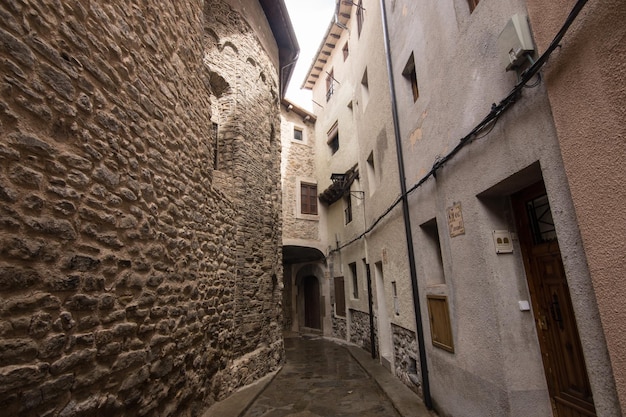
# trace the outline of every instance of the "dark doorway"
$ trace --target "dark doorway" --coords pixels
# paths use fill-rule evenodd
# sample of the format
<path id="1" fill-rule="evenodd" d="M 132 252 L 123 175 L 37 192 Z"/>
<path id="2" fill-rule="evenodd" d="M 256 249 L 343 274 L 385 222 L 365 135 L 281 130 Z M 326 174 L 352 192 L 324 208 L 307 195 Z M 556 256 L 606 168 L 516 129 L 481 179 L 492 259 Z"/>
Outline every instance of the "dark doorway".
<path id="1" fill-rule="evenodd" d="M 543 182 L 540 182 L 516 194 L 512 197 L 523 256 L 546 378 L 551 399 L 554 417 L 595 417 L 596 414 L 576 322 L 550 208 Z"/>
<path id="2" fill-rule="evenodd" d="M 316 329 L 321 329 L 320 312 L 320 292 L 318 280 L 315 276 L 308 276 L 304 278 L 303 285 L 304 293 L 305 327 Z"/>

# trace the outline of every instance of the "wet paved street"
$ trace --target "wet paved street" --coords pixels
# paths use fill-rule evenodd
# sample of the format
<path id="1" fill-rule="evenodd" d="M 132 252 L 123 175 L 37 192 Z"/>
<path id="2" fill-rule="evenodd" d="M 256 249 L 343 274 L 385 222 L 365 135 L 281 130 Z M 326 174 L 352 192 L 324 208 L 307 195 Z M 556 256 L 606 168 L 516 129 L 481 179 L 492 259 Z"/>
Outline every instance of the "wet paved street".
<path id="1" fill-rule="evenodd" d="M 317 338 L 311 339 L 294 337 L 285 339 L 286 363 L 273 381 L 249 408 L 243 417 L 399 417 L 392 405 L 376 384 L 360 366 L 345 348 L 332 342 Z"/>

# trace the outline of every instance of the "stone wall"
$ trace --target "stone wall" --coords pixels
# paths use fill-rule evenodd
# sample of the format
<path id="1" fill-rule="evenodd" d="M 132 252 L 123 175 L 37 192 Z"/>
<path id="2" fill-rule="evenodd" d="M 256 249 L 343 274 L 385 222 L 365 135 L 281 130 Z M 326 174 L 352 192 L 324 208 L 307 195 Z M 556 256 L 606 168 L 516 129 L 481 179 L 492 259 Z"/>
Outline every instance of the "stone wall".
<path id="1" fill-rule="evenodd" d="M 346 340 L 347 336 L 347 321 L 345 317 L 338 317 L 333 311 L 332 318 L 332 336 L 342 340 Z"/>
<path id="2" fill-rule="evenodd" d="M 258 42 L 249 24 L 235 11 L 219 1 L 76 2 L 7 0 L 0 5 L 0 293 L 0 405 L 5 415 L 59 416 L 182 416 L 197 415 L 203 407 L 274 368 L 282 361 L 278 285 L 281 274 L 277 71 Z M 222 191 L 214 180 L 213 161 L 214 142 L 211 109 L 223 86 L 205 60 L 217 54 L 235 75 L 230 86 L 229 169 L 223 174 L 230 186 Z"/>
<path id="3" fill-rule="evenodd" d="M 349 309 L 350 319 L 350 327 L 349 331 L 350 339 L 349 341 L 361 347 L 371 353 L 371 344 L 370 329 L 369 314 L 358 310 Z M 374 326 L 375 346 L 378 346 L 377 340 L 376 317 L 374 319 Z"/>
<path id="4" fill-rule="evenodd" d="M 416 334 L 412 331 L 396 325 L 392 323 L 392 331 L 395 365 L 395 375 L 407 386 L 417 393 L 421 393 L 417 384 L 422 379 L 418 376 L 419 362 L 419 356 L 418 352 Z"/>

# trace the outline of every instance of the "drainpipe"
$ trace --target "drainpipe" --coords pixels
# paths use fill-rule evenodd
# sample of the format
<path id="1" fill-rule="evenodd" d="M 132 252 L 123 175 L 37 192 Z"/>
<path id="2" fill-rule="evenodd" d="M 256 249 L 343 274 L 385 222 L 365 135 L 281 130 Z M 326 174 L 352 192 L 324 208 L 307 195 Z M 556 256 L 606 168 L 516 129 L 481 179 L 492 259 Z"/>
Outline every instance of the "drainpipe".
<path id="1" fill-rule="evenodd" d="M 430 390 L 427 361 L 425 347 L 421 314 L 419 291 L 418 286 L 410 216 L 408 201 L 400 130 L 392 62 L 390 50 L 390 44 L 385 3 L 385 0 L 380 0 L 382 16 L 383 33 L 387 68 L 391 100 L 391 106 L 398 164 L 402 204 L 406 238 L 415 314 L 418 345 L 424 402 L 427 409 L 432 410 L 433 408 Z"/>

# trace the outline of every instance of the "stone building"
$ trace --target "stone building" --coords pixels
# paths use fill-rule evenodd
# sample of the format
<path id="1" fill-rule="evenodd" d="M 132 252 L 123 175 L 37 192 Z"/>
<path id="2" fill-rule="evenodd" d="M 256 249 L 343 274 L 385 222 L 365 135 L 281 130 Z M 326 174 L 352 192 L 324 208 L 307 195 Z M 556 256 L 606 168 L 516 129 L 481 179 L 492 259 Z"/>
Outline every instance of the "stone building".
<path id="1" fill-rule="evenodd" d="M 320 284 L 320 308 L 324 334 L 356 343 L 371 351 L 389 370 L 424 397 L 425 402 L 443 416 L 620 416 L 623 411 L 623 328 L 619 304 L 625 285 L 615 280 L 624 265 L 619 242 L 609 250 L 603 237 L 623 235 L 624 217 L 618 206 L 624 169 L 618 161 L 623 152 L 623 86 L 623 30 L 624 3 L 607 0 L 591 1 L 579 16 L 567 14 L 586 2 L 560 2 L 547 8 L 540 2 L 519 0 L 388 1 L 360 0 L 353 2 L 340 1 L 303 86 L 313 91 L 316 147 L 315 177 L 320 199 L 319 228 L 326 259 L 326 280 Z M 554 54 L 547 46 L 559 32 L 563 35 Z M 573 22 L 569 32 L 560 28 Z M 592 100 L 589 106 L 579 93 Z"/>
<path id="2" fill-rule="evenodd" d="M 280 168 L 280 101 L 299 50 L 283 1 L 221 0 L 170 2 L 71 2 L 12 0 L 0 4 L 0 300 L 0 405 L 3 415 L 38 416 L 191 416 L 236 389 L 277 368 L 283 359 L 280 283 L 282 279 Z"/>

